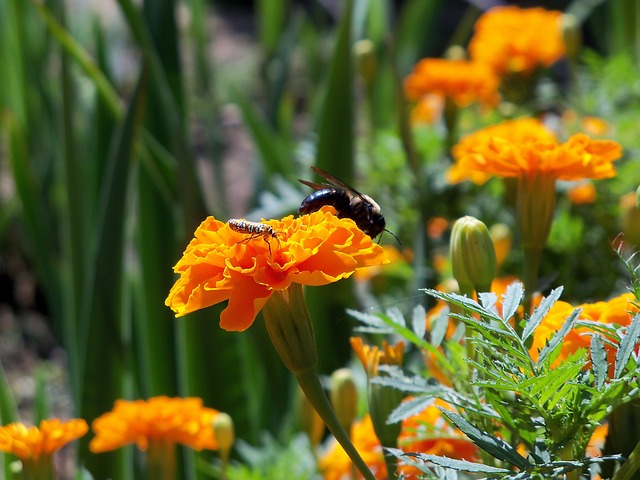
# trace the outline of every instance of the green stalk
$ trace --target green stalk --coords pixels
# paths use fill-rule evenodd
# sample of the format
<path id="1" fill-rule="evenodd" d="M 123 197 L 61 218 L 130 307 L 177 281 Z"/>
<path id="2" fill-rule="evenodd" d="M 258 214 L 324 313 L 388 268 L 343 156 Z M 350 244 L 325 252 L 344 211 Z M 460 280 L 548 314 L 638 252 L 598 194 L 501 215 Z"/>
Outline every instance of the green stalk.
<path id="1" fill-rule="evenodd" d="M 612 478 L 611 480 L 632 480 L 636 472 L 640 471 L 640 441 L 638 443 L 627 459 L 622 465 Z"/>
<path id="2" fill-rule="evenodd" d="M 354 465 L 366 480 L 375 480 L 375 477 L 366 464 L 354 446 L 345 430 L 341 426 L 325 393 L 319 378 L 316 368 L 311 369 L 296 373 L 295 376 L 301 388 L 331 432 L 350 458 Z"/>

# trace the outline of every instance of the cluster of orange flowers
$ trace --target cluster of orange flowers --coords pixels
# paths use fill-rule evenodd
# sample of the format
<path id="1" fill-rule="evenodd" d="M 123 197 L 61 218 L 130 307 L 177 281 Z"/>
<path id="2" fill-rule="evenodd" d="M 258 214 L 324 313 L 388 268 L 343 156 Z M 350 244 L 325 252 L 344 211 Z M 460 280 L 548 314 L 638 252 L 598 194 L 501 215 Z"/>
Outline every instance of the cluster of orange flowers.
<path id="1" fill-rule="evenodd" d="M 408 418 L 402 422 L 402 426 L 399 443 L 403 451 L 445 456 L 455 459 L 463 459 L 471 461 L 478 461 L 478 448 L 458 430 L 447 423 L 438 406 L 451 410 L 451 406 L 440 400 L 436 400 L 434 404 L 428 407 L 419 414 Z M 353 424 L 351 435 L 352 441 L 375 476 L 380 479 L 388 479 L 388 474 L 383 455 L 382 447 L 376 436 L 370 415 L 366 415 L 361 419 Z M 327 449 L 320 460 L 320 468 L 325 480 L 341 480 L 349 478 L 352 472 L 351 461 L 344 451 L 336 442 L 332 442 Z M 404 466 L 399 469 L 406 479 L 418 479 L 420 473 L 418 469 L 408 466 Z"/>
<path id="2" fill-rule="evenodd" d="M 587 303 L 575 306 L 566 302 L 558 301 L 551 309 L 535 331 L 530 351 L 531 356 L 534 360 L 538 358 L 538 354 L 552 335 L 560 329 L 569 315 L 577 308 L 581 308 L 580 319 L 607 325 L 615 325 L 623 327 L 628 327 L 634 315 L 640 310 L 634 302 L 633 294 L 626 293 L 605 302 Z M 559 365 L 579 349 L 589 349 L 591 338 L 592 330 L 585 327 L 575 327 L 564 338 L 559 356 L 554 363 Z M 616 353 L 615 349 L 609 342 L 605 342 L 609 364 L 614 366 Z"/>
<path id="3" fill-rule="evenodd" d="M 213 421 L 219 412 L 203 406 L 200 398 L 170 398 L 163 395 L 145 400 L 130 401 L 118 400 L 113 410 L 96 419 L 92 426 L 95 435 L 90 444 L 91 452 L 98 453 L 114 450 L 130 444 L 135 444 L 141 450 L 147 450 L 151 444 L 160 442 L 185 445 L 195 450 L 210 449 L 214 450 L 218 448 L 213 428 Z M 88 430 L 87 423 L 81 419 L 62 421 L 55 419 L 41 421 L 39 427 L 28 426 L 18 422 L 0 428 L 0 451 L 8 452 L 24 460 L 37 460 L 43 457 L 50 456 L 65 445 L 85 435 Z"/>
<path id="4" fill-rule="evenodd" d="M 428 58 L 420 61 L 405 81 L 405 91 L 408 99 L 416 101 L 419 112 L 413 115 L 414 119 L 430 121 L 434 119 L 437 109 L 432 107 L 432 102 L 423 102 L 424 97 L 448 98 L 459 107 L 464 107 L 474 102 L 494 107 L 500 100 L 499 90 L 501 77 L 514 74 L 528 76 L 539 67 L 549 67 L 565 55 L 565 45 L 561 30 L 561 12 L 535 8 L 524 9 L 514 6 L 492 8 L 479 17 L 475 25 L 475 30 L 469 44 L 470 60 Z"/>

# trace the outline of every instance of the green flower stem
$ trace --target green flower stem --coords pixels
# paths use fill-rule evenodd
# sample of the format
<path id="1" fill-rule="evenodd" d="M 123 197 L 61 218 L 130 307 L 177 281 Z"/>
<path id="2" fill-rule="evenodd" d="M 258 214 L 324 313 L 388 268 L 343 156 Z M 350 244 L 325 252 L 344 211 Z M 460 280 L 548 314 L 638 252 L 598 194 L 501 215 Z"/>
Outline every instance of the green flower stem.
<path id="1" fill-rule="evenodd" d="M 174 442 L 166 441 L 151 441 L 149 445 L 147 453 L 147 462 L 148 478 L 156 480 L 171 480 L 176 478 L 176 450 Z"/>
<path id="2" fill-rule="evenodd" d="M 22 460 L 22 480 L 55 480 L 56 476 L 54 468 L 52 455 L 42 455 L 41 457 Z"/>
<path id="3" fill-rule="evenodd" d="M 309 401 L 366 480 L 375 480 L 375 476 L 371 472 L 351 442 L 349 436 L 341 426 L 321 384 L 317 371 L 317 351 L 312 320 L 305 301 L 303 289 L 301 285 L 293 283 L 287 289 L 274 291 L 264 307 L 263 312 L 266 328 L 275 349 L 285 365 L 295 376 L 302 390 Z"/>
<path id="4" fill-rule="evenodd" d="M 632 480 L 640 469 L 640 442 L 638 442 L 634 449 L 631 453 L 626 460 L 612 478 L 612 480 Z"/>
<path id="5" fill-rule="evenodd" d="M 524 314 L 530 314 L 531 310 L 533 296 L 536 290 L 543 251 L 543 249 L 537 247 L 525 245 L 523 249 L 524 253 L 524 273 L 523 277 L 525 293 L 524 306 Z M 519 323 L 518 321 L 515 326 L 518 333 L 522 333 Z"/>
<path id="6" fill-rule="evenodd" d="M 328 428 L 345 451 L 354 465 L 366 480 L 377 480 L 357 451 L 350 439 L 346 431 L 342 428 L 324 391 L 315 367 L 302 372 L 295 373 L 296 378 L 301 388 Z"/>

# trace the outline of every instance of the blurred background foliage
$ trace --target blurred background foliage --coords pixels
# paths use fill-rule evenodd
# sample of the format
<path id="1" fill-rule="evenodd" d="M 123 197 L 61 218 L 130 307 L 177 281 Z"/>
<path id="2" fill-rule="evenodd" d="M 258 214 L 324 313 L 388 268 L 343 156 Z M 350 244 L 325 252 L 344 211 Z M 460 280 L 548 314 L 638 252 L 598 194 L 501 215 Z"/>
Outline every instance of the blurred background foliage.
<path id="1" fill-rule="evenodd" d="M 138 398 L 161 394 L 202 397 L 207 405 L 231 414 L 239 438 L 258 445 L 265 431 L 284 442 L 293 434 L 294 385 L 271 347 L 260 321 L 244 334 L 226 332 L 217 327 L 219 306 L 176 320 L 163 302 L 175 278 L 171 269 L 204 216 L 270 218 L 292 214 L 310 191 L 297 178 L 315 180 L 309 167 L 317 165 L 377 199 L 401 246 L 387 233 L 381 243 L 395 245 L 404 259 L 367 283 L 352 281 L 309 290 L 309 300 L 316 327 L 321 372 L 327 374 L 350 361 L 348 341 L 353 325 L 344 308 L 394 306 L 407 311 L 426 300 L 416 289 L 434 286 L 445 278 L 434 262 L 448 251 L 448 229 L 429 235 L 429 223 L 438 216 L 450 221 L 466 214 L 513 228 L 513 213 L 504 207 L 502 184 L 496 181 L 482 187 L 470 184 L 448 185 L 443 174 L 451 163 L 442 124 L 410 126 L 401 82 L 421 57 L 440 57 L 451 45 L 465 45 L 480 12 L 502 2 L 487 0 L 322 1 L 257 0 L 253 2 L 190 0 L 101 1 L 61 0 L 0 0 L 0 290 L 2 359 L 11 388 L 3 381 L 0 414 L 4 424 L 20 415 L 36 419 L 61 412 L 91 420 L 112 407 L 115 398 Z M 554 111 L 602 117 L 608 124 L 607 136 L 620 142 L 626 151 L 616 178 L 597 184 L 597 202 L 580 206 L 561 198 L 543 265 L 543 289 L 564 284 L 566 300 L 583 302 L 606 298 L 624 288 L 625 275 L 610 244 L 625 225 L 619 199 L 639 185 L 637 119 L 640 112 L 640 7 L 637 0 L 517 1 L 519 6 L 541 6 L 575 13 L 585 41 L 575 71 L 559 64 L 532 103 L 520 107 L 506 106 L 486 115 L 471 108 L 460 115 L 460 134 L 508 117 Z M 134 478 L 130 453 L 87 455 L 85 442 L 80 448 L 81 462 L 98 478 Z M 185 453 L 183 475 L 207 476 L 206 469 L 196 468 L 194 455 Z M 519 275 L 520 253 L 514 248 L 501 273 Z M 42 358 L 52 360 L 33 373 Z M 24 385 L 24 377 L 42 379 Z"/>

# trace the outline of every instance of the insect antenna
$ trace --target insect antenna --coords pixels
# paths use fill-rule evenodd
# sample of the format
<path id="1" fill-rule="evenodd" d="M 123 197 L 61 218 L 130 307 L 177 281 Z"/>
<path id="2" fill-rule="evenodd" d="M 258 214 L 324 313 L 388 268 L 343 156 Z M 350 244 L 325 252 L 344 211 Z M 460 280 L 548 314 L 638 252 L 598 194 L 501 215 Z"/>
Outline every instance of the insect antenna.
<path id="1" fill-rule="evenodd" d="M 398 237 L 391 231 L 385 228 L 384 231 L 385 231 L 392 235 L 396 240 L 401 247 L 402 244 Z M 380 243 L 381 237 L 381 235 L 378 239 L 378 244 Z"/>

